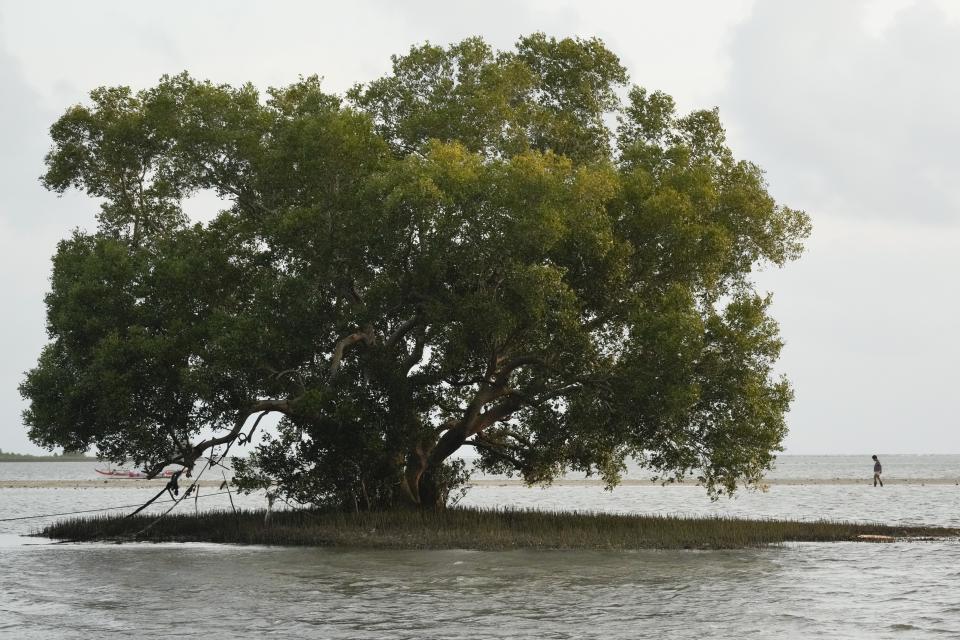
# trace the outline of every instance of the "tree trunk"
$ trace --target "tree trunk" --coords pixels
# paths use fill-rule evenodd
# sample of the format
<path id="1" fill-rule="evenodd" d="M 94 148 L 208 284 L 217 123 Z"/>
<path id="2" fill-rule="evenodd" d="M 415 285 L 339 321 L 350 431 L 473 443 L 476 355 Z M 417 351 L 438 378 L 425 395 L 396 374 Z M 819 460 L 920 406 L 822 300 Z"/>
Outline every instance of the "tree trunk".
<path id="1" fill-rule="evenodd" d="M 421 506 L 420 491 L 420 483 L 427 466 L 427 457 L 421 446 L 417 446 L 414 450 L 407 455 L 405 468 L 403 473 L 402 486 L 403 492 L 410 506 L 417 507 Z"/>
<path id="2" fill-rule="evenodd" d="M 419 445 L 408 455 L 404 475 L 404 492 L 411 504 L 420 509 L 437 510 L 445 508 L 447 499 L 453 486 L 454 479 L 450 473 L 446 473 L 445 461 L 462 446 L 466 439 L 466 430 L 459 425 L 446 431 L 436 444 L 429 448 Z"/>
<path id="3" fill-rule="evenodd" d="M 423 467 L 417 467 L 412 469 L 408 468 L 404 480 L 404 493 L 406 504 L 412 507 L 425 510 L 441 510 L 446 507 L 446 503 L 451 487 L 446 485 L 446 478 L 441 474 L 436 473 L 434 469 Z"/>
<path id="4" fill-rule="evenodd" d="M 420 508 L 426 510 L 441 510 L 445 508 L 450 487 L 441 486 L 441 480 L 434 474 L 433 470 L 428 469 L 421 475 L 418 490 Z"/>

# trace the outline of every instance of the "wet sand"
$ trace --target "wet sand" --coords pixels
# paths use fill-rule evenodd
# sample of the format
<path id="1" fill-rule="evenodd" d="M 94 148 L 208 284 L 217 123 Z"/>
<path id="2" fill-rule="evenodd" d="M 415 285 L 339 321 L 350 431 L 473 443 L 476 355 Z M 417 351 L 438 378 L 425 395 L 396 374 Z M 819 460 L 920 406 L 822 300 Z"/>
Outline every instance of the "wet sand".
<path id="1" fill-rule="evenodd" d="M 841 478 L 825 479 L 821 478 L 801 479 L 786 479 L 766 479 L 757 487 L 761 489 L 765 486 L 781 486 L 834 485 L 839 486 L 872 485 L 872 478 L 861 479 L 853 478 Z M 884 478 L 884 486 L 905 485 L 918 486 L 933 485 L 937 486 L 954 485 L 960 486 L 960 479 L 940 478 L 928 478 L 888 479 Z M 515 479 L 472 479 L 468 484 L 476 486 L 523 486 L 522 481 Z M 553 482 L 552 486 L 604 486 L 603 481 L 595 479 L 561 479 Z M 643 479 L 625 479 L 617 486 L 631 486 L 659 488 L 661 483 Z M 700 487 L 694 482 L 668 483 L 667 486 Z"/>

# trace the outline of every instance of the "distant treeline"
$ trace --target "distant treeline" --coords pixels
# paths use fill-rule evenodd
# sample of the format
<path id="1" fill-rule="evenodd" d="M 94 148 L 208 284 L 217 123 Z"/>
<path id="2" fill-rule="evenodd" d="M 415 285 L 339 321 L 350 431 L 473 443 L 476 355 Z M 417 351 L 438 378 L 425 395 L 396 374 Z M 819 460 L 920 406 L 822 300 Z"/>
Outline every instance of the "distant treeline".
<path id="1" fill-rule="evenodd" d="M 81 452 L 65 452 L 61 454 L 54 453 L 50 455 L 41 455 L 21 454 L 4 451 L 0 448 L 0 462 L 23 461 L 76 461 L 95 460 L 96 458 L 88 456 Z"/>

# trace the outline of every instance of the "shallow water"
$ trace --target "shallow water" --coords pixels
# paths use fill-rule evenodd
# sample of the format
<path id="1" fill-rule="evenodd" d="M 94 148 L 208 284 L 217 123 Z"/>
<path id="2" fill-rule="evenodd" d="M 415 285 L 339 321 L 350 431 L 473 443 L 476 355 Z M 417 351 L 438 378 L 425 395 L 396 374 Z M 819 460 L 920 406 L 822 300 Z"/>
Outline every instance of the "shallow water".
<path id="1" fill-rule="evenodd" d="M 712 502 L 701 488 L 693 486 L 623 486 L 608 492 L 597 487 L 569 486 L 524 489 L 511 486 L 486 486 L 473 488 L 460 503 L 466 506 L 495 506 L 504 504 L 548 510 L 576 510 L 633 513 L 651 513 L 689 515 L 722 515 L 746 518 L 777 518 L 807 520 L 840 520 L 909 525 L 934 525 L 960 527 L 960 487 L 952 485 L 912 485 L 890 486 L 875 489 L 868 485 L 825 485 L 775 486 L 765 491 L 742 491 L 731 499 L 725 498 Z"/>
<path id="2" fill-rule="evenodd" d="M 956 598 L 958 545 L 942 543 L 872 545 L 840 543 L 727 552 L 483 552 L 449 551 L 365 552 L 200 545 L 66 545 L 4 549 L 5 570 L 0 576 L 0 633 L 25 639 L 106 637 L 143 637 L 400 638 L 774 638 L 887 638 L 956 637 L 960 632 L 960 608 Z"/>
<path id="3" fill-rule="evenodd" d="M 772 470 L 767 477 L 773 480 L 808 480 L 817 481 L 862 479 L 868 483 L 872 477 L 873 462 L 867 454 L 857 455 L 829 455 L 825 456 L 793 455 L 780 456 Z M 952 482 L 960 482 L 960 455 L 880 455 L 884 470 L 884 477 L 894 481 L 905 479 L 939 479 Z M 95 468 L 107 468 L 107 463 L 92 460 L 71 462 L 0 462 L 0 480 L 81 480 L 98 479 Z M 652 473 L 630 462 L 625 477 L 635 479 L 651 478 Z M 209 473 L 204 477 L 221 478 L 219 466 L 214 474 Z M 583 474 L 570 473 L 567 477 L 578 478 Z M 500 476 L 482 476 L 495 478 Z"/>
<path id="4" fill-rule="evenodd" d="M 809 479 L 818 480 L 863 478 L 868 483 L 872 477 L 873 462 L 867 454 L 856 455 L 802 456 L 787 455 L 779 457 L 768 477 L 775 480 L 784 479 Z M 932 454 L 916 455 L 878 455 L 882 463 L 884 477 L 891 480 L 923 478 L 960 481 L 960 456 Z"/>
<path id="5" fill-rule="evenodd" d="M 383 638 L 727 638 L 895 638 L 960 637 L 960 542 L 801 544 L 742 551 L 590 552 L 347 551 L 204 545 L 74 545 L 21 537 L 48 519 L 0 522 L 0 638 L 160 637 Z M 891 523 L 960 526 L 960 485 L 896 485 L 878 489 L 867 484 L 780 486 L 712 503 L 696 486 L 625 486 L 608 493 L 595 486 L 557 486 L 546 489 L 491 485 L 474 487 L 463 504 L 648 513 L 727 514 L 735 516 L 850 519 Z M 0 518 L 137 503 L 156 492 L 111 482 L 101 489 L 0 489 Z M 958 456 L 881 456 L 889 476 L 950 479 L 960 465 Z M 777 472 L 788 478 L 863 477 L 862 465 L 850 476 L 836 475 L 865 457 L 783 457 Z M 87 479 L 91 463 L 0 463 L 0 479 Z M 227 495 L 185 501 L 179 509 L 230 508 Z M 239 506 L 263 507 L 263 496 L 234 497 Z"/>

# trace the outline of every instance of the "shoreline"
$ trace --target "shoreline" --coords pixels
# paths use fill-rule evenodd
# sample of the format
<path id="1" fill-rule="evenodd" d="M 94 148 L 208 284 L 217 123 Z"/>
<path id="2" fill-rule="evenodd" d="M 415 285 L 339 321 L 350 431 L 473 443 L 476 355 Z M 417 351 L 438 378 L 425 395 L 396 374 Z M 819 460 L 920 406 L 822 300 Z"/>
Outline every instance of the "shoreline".
<path id="1" fill-rule="evenodd" d="M 0 489 L 100 489 L 161 488 L 167 484 L 167 479 L 69 479 L 63 480 L 37 479 L 35 480 L 0 480 Z M 766 479 L 754 488 L 761 491 L 778 486 L 872 486 L 872 479 L 841 478 L 827 479 L 785 479 Z M 945 478 L 909 478 L 899 479 L 891 478 L 884 480 L 886 486 L 960 486 L 960 480 Z M 540 489 L 539 485 L 529 486 L 518 479 L 494 478 L 483 478 L 470 481 L 466 485 L 478 487 L 506 487 Z M 701 488 L 694 482 L 660 484 L 646 479 L 625 479 L 616 487 L 642 487 L 656 489 L 666 486 L 693 488 Z M 605 485 L 601 479 L 560 479 L 547 486 L 566 487 L 596 487 L 602 489 Z M 223 480 L 199 480 L 197 486 L 205 488 L 219 487 Z"/>

